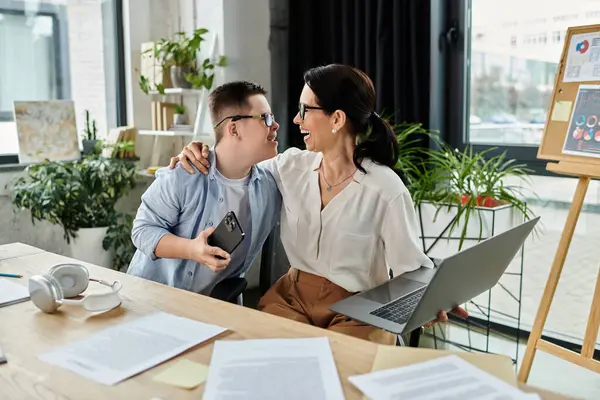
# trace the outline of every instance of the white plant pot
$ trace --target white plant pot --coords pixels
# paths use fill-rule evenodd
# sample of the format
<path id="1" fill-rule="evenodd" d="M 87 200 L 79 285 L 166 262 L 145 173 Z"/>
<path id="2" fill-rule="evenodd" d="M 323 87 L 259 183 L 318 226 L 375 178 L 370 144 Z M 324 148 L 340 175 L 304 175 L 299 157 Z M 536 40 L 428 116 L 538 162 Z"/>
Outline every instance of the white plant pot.
<path id="1" fill-rule="evenodd" d="M 424 202 L 416 210 L 422 224 L 423 234 L 419 231 L 420 240 L 423 236 L 426 250 L 433 245 L 428 255 L 437 258 L 445 258 L 458 252 L 461 234 L 465 226 L 464 213 L 460 218 L 460 223 L 453 228 L 451 235 L 448 230 L 443 234 L 444 230 L 452 220 L 458 211 L 458 206 L 442 207 L 436 216 L 437 207 L 430 203 Z M 512 204 L 493 208 L 476 207 L 469 217 L 463 249 L 470 247 L 482 240 L 505 231 L 523 222 L 523 216 Z M 435 241 L 443 233 L 442 238 Z"/>
<path id="2" fill-rule="evenodd" d="M 108 227 L 100 227 L 96 228 L 80 228 L 77 232 L 77 238 L 71 239 L 70 243 L 71 255 L 72 258 L 108 268 L 113 268 L 112 264 L 113 252 L 104 250 L 102 243 L 107 233 Z"/>
<path id="3" fill-rule="evenodd" d="M 185 114 L 174 114 L 173 117 L 173 125 L 184 125 L 186 122 L 186 118 Z"/>

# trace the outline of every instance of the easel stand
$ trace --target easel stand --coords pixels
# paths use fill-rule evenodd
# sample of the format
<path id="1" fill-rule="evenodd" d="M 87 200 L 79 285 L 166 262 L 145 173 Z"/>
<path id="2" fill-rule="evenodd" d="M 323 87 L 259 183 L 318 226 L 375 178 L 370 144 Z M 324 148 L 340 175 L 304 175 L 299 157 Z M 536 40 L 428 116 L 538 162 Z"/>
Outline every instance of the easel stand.
<path id="1" fill-rule="evenodd" d="M 536 352 L 538 349 L 590 370 L 600 373 L 600 362 L 593 359 L 596 340 L 600 325 L 600 274 L 598 275 L 589 316 L 582 349 L 580 354 L 541 339 L 542 333 L 558 283 L 582 207 L 591 178 L 600 178 L 600 165 L 584 164 L 585 160 L 581 162 L 563 161 L 547 164 L 547 170 L 564 175 L 577 176 L 579 180 L 554 259 L 530 336 L 518 376 L 519 381 L 525 383 L 528 379 Z"/>

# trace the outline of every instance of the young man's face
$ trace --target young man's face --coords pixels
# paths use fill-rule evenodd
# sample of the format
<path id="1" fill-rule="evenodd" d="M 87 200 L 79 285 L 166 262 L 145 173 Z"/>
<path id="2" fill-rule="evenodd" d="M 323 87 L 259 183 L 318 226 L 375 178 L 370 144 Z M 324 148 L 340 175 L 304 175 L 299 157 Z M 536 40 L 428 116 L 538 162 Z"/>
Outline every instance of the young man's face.
<path id="1" fill-rule="evenodd" d="M 248 106 L 246 115 L 257 116 L 263 115 L 264 117 L 243 119 L 236 121 L 237 129 L 239 137 L 239 150 L 245 154 L 251 160 L 253 160 L 253 164 L 277 156 L 277 144 L 276 137 L 279 126 L 271 114 L 271 109 L 269 103 L 264 95 L 253 95 L 247 99 Z"/>

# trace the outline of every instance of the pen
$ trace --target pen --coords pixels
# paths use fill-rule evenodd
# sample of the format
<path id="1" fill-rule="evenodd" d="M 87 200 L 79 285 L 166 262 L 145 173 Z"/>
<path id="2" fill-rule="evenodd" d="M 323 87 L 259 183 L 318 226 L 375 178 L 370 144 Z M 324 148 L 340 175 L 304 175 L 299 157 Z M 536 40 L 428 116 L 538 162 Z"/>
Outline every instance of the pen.
<path id="1" fill-rule="evenodd" d="M 5 277 L 18 278 L 22 278 L 22 275 L 6 273 L 0 273 L 0 277 Z"/>

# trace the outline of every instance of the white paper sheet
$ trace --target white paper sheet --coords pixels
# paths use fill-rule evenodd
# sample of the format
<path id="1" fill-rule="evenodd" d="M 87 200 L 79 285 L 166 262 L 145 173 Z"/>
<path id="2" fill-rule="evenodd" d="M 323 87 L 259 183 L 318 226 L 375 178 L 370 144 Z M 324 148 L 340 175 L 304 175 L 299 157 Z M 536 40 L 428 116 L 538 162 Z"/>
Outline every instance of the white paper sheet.
<path id="1" fill-rule="evenodd" d="M 29 298 L 28 288 L 26 286 L 22 285 L 12 282 L 8 279 L 0 278 L 0 307 L 11 305 L 17 303 L 28 300 Z"/>
<path id="2" fill-rule="evenodd" d="M 41 360 L 67 369 L 78 374 L 106 385 L 113 385 L 169 359 L 198 344 L 226 330 L 220 327 L 165 313 L 159 312 L 106 329 L 90 336 L 38 356 Z"/>
<path id="3" fill-rule="evenodd" d="M 287 400 L 304 399 L 319 400 L 323 399 L 332 400 L 345 399 L 329 343 L 327 338 L 301 338 L 299 339 L 264 339 L 233 341 L 217 341 L 214 347 L 203 399 L 208 400 L 222 399 L 275 400 Z"/>
<path id="4" fill-rule="evenodd" d="M 573 82 L 596 81 L 600 80 L 600 33 L 590 33 L 573 35 L 569 44 L 567 55 L 566 67 L 563 80 L 565 82 Z"/>
<path id="5" fill-rule="evenodd" d="M 362 375 L 352 376 L 347 379 L 372 400 L 398 400 L 402 399 L 421 400 L 523 400 L 535 398 L 535 395 L 528 394 L 483 371 L 457 356 L 453 355 L 407 366 L 378 371 Z"/>

